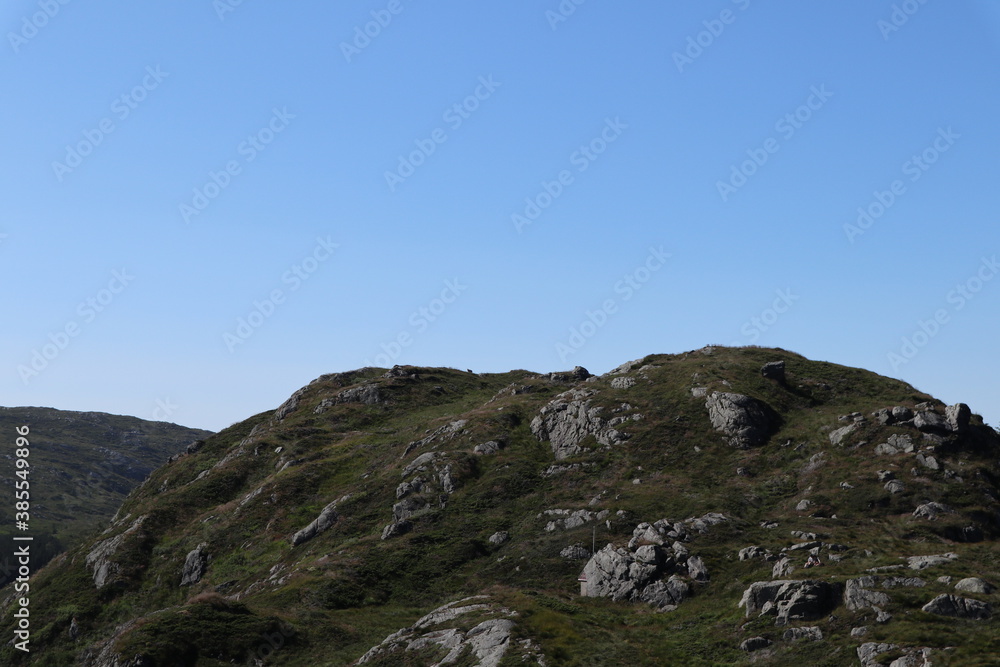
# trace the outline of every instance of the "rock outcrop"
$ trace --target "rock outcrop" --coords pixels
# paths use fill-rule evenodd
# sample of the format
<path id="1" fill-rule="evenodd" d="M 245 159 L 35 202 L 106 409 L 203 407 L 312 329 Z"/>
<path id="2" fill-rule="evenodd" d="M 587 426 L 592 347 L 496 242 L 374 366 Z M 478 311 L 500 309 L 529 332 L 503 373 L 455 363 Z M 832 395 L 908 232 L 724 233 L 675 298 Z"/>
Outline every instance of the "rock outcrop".
<path id="1" fill-rule="evenodd" d="M 121 566 L 113 558 L 129 537 L 137 533 L 147 517 L 143 515 L 134 520 L 130 526 L 120 534 L 96 543 L 88 554 L 85 560 L 86 565 L 91 571 L 95 586 L 99 589 L 111 582 L 121 570 Z"/>
<path id="2" fill-rule="evenodd" d="M 801 621 L 816 620 L 827 616 L 836 605 L 839 592 L 838 587 L 827 582 L 812 580 L 778 580 L 780 581 L 756 582 L 745 591 L 737 606 L 746 608 L 746 616 L 772 614 L 776 615 L 775 625 L 783 626 L 792 621 Z"/>
<path id="3" fill-rule="evenodd" d="M 878 578 L 874 576 L 866 576 L 858 578 L 846 580 L 843 601 L 846 608 L 852 611 L 868 608 L 875 608 L 886 605 L 891 601 L 888 595 L 878 591 L 870 590 L 878 585 Z"/>
<path id="4" fill-rule="evenodd" d="M 785 361 L 776 361 L 767 363 L 761 368 L 761 375 L 765 378 L 774 380 L 781 384 L 785 383 Z"/>
<path id="5" fill-rule="evenodd" d="M 763 444 L 769 436 L 774 423 L 769 408 L 761 402 L 746 395 L 722 392 L 712 392 L 705 403 L 713 427 L 728 436 L 730 445 L 741 449 L 745 449 Z"/>
<path id="6" fill-rule="evenodd" d="M 297 546 L 311 539 L 326 530 L 336 522 L 339 517 L 335 507 L 344 499 L 340 499 L 329 504 L 323 509 L 317 518 L 305 527 L 298 531 L 292 536 L 290 541 L 293 546 Z"/>
<path id="7" fill-rule="evenodd" d="M 333 398 L 323 399 L 314 411 L 317 414 L 322 414 L 334 406 L 339 404 L 352 403 L 360 403 L 366 405 L 377 405 L 385 402 L 384 396 L 376 383 L 367 383 L 346 389 L 341 392 Z"/>
<path id="8" fill-rule="evenodd" d="M 985 620 L 990 618 L 992 614 L 991 606 L 987 603 L 972 599 L 960 597 L 948 594 L 944 594 L 936 597 L 921 608 L 924 611 L 933 614 L 957 618 L 977 620 Z"/>
<path id="9" fill-rule="evenodd" d="M 602 417 L 603 407 L 592 405 L 592 398 L 597 392 L 593 390 L 573 389 L 559 395 L 544 407 L 530 424 L 531 431 L 541 441 L 549 441 L 557 461 L 582 452 L 581 442 L 588 436 L 593 436 L 599 444 L 608 447 L 618 444 L 627 439 L 628 435 L 614 427 L 625 421 L 627 417 L 615 417 L 607 420 Z"/>
<path id="10" fill-rule="evenodd" d="M 209 557 L 207 553 L 207 543 L 201 543 L 193 550 L 187 554 L 182 571 L 180 586 L 192 585 L 200 581 L 207 568 Z"/>
<path id="11" fill-rule="evenodd" d="M 906 558 L 907 564 L 909 568 L 917 571 L 936 566 L 948 564 L 957 559 L 958 555 L 954 553 L 946 553 L 938 555 L 915 556 Z"/>
<path id="12" fill-rule="evenodd" d="M 653 524 L 641 523 L 635 529 L 627 548 L 617 548 L 610 543 L 590 558 L 582 574 L 582 594 L 591 597 L 609 597 L 616 601 L 643 601 L 662 611 L 672 610 L 692 593 L 689 581 L 704 582 L 709 579 L 709 572 L 702 559 L 691 554 L 680 541 L 690 539 L 691 531 L 704 533 L 712 526 L 729 519 L 715 512 L 674 524 L 666 520 L 659 520 Z"/>
<path id="13" fill-rule="evenodd" d="M 456 661 L 467 652 L 476 658 L 478 667 L 497 667 L 515 643 L 512 634 L 516 626 L 512 618 L 517 615 L 510 610 L 490 602 L 488 596 L 474 596 L 443 605 L 418 620 L 414 625 L 391 634 L 378 645 L 370 649 L 357 662 L 360 666 L 378 658 L 398 656 L 395 660 L 401 664 L 404 660 L 402 654 L 436 646 L 447 654 L 435 664 L 445 665 Z M 522 664 L 545 665 L 544 657 L 538 647 L 529 642 L 522 645 Z M 484 615 L 490 616 L 470 627 L 471 623 L 463 624 L 461 616 L 472 613 L 477 621 Z"/>
<path id="14" fill-rule="evenodd" d="M 994 586 L 980 578 L 971 577 L 962 579 L 955 584 L 954 589 L 960 592 L 980 594 L 989 594 L 994 590 Z"/>

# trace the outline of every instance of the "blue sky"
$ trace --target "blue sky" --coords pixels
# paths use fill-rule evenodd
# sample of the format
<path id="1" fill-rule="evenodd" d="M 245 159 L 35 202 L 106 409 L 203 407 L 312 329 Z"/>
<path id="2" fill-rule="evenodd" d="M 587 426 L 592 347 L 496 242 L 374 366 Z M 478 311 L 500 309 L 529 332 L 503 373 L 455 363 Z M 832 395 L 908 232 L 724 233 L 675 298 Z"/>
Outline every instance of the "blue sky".
<path id="1" fill-rule="evenodd" d="M 131 414 L 217 430 L 278 403 L 317 375 L 369 365 L 442 365 L 485 372 L 524 368 L 542 372 L 582 365 L 598 373 L 645 354 L 679 352 L 712 343 L 774 346 L 904 379 L 948 402 L 965 401 L 995 426 L 1000 420 L 995 333 L 1000 323 L 995 181 L 1000 144 L 998 69 L 1000 10 L 986 1 L 652 2 L 319 2 L 96 3 L 17 0 L 1 8 L 0 176 L 5 204 L 0 226 L 2 305 L 0 403 Z"/>

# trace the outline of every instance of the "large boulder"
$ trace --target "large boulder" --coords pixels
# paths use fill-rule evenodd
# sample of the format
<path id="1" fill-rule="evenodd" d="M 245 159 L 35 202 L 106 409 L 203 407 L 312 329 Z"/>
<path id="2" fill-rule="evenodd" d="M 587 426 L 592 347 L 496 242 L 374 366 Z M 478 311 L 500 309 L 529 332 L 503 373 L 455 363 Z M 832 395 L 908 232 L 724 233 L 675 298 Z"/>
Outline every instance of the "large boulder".
<path id="1" fill-rule="evenodd" d="M 608 544 L 590 559 L 584 569 L 583 575 L 586 580 L 586 596 L 591 597 L 609 597 L 614 601 L 633 600 L 637 598 L 656 573 L 657 565 L 637 562 L 628 550 Z"/>
<path id="2" fill-rule="evenodd" d="M 963 403 L 960 403 L 947 407 L 945 411 L 945 419 L 947 427 L 951 431 L 957 433 L 962 433 L 967 430 L 970 422 L 971 412 L 969 406 Z"/>
<path id="3" fill-rule="evenodd" d="M 765 378 L 774 380 L 781 384 L 785 383 L 785 361 L 776 361 L 767 363 L 761 368 L 761 375 Z"/>
<path id="4" fill-rule="evenodd" d="M 738 605 L 746 608 L 746 616 L 750 617 L 753 613 L 764 613 L 775 610 L 777 614 L 775 625 L 782 626 L 792 621 L 814 620 L 822 618 L 829 614 L 836 605 L 839 591 L 836 586 L 827 582 L 812 580 L 780 580 L 776 581 L 753 583 L 744 593 Z"/>
<path id="5" fill-rule="evenodd" d="M 850 579 L 845 582 L 843 601 L 846 608 L 852 611 L 868 608 L 883 606 L 889 603 L 890 599 L 887 594 L 877 591 L 869 590 L 879 584 L 876 576 L 865 576 L 854 579 Z"/>
<path id="6" fill-rule="evenodd" d="M 757 637 L 747 638 L 739 646 L 740 650 L 747 652 L 751 652 L 763 649 L 769 647 L 772 643 L 771 641 L 763 637 Z"/>
<path id="7" fill-rule="evenodd" d="M 774 424 L 770 409 L 763 403 L 746 395 L 722 392 L 713 392 L 706 401 L 706 406 L 713 427 L 729 437 L 729 442 L 732 446 L 743 449 L 763 444 L 769 436 Z"/>
<path id="8" fill-rule="evenodd" d="M 923 432 L 932 433 L 946 433 L 950 430 L 945 418 L 938 413 L 931 410 L 921 410 L 915 416 L 913 422 L 914 426 Z"/>
<path id="9" fill-rule="evenodd" d="M 193 550 L 187 554 L 182 571 L 181 586 L 192 585 L 200 581 L 207 567 L 208 560 L 207 547 L 207 543 L 201 543 Z"/>
<path id="10" fill-rule="evenodd" d="M 988 594 L 995 590 L 993 586 L 981 578 L 971 577 L 962 579 L 955 584 L 954 589 L 961 592 L 981 594 Z"/>
<path id="11" fill-rule="evenodd" d="M 972 599 L 963 598 L 948 594 L 938 596 L 923 606 L 922 611 L 938 615 L 964 619 L 983 620 L 990 619 L 992 612 L 991 606 L 987 603 Z"/>
<path id="12" fill-rule="evenodd" d="M 697 581 L 707 581 L 708 572 L 700 558 L 689 556 L 686 549 L 678 543 L 670 549 L 658 543 L 645 543 L 637 547 L 619 548 L 609 544 L 592 556 L 585 567 L 582 576 L 583 585 L 582 593 L 589 597 L 609 597 L 616 601 L 643 601 L 661 610 L 673 609 L 691 594 L 690 584 L 678 573 L 684 573 Z"/>

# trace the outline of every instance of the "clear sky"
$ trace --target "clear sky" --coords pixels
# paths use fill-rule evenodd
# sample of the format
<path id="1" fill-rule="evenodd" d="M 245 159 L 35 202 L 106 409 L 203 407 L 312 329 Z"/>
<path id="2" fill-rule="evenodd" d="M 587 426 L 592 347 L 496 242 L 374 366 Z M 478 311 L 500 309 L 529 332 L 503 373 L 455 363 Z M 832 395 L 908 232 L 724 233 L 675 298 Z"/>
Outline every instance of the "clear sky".
<path id="1" fill-rule="evenodd" d="M 723 343 L 773 346 L 903 379 L 949 403 L 964 401 L 995 426 L 1000 420 L 996 342 L 1000 313 L 996 181 L 1000 151 L 1000 13 L 995 2 L 967 0 L 672 1 L 531 0 L 526 2 L 374 0 L 350 3 L 213 0 L 92 3 L 66 0 L 11 0 L 2 6 L 0 153 L 3 213 L 0 219 L 1 404 L 107 411 L 217 430 L 277 404 L 320 374 L 393 363 L 448 366 L 485 372 L 524 368 L 542 372 L 582 365 L 599 374 L 629 359 Z"/>

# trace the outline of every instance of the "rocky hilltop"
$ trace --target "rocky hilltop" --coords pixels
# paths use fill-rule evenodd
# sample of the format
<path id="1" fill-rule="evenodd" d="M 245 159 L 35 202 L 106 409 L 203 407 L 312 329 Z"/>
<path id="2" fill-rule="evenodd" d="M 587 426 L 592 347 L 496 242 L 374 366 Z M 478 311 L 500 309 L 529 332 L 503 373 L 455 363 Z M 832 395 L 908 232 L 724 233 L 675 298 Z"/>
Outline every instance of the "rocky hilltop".
<path id="1" fill-rule="evenodd" d="M 5 434 L 4 456 L 0 461 L 0 487 L 4 500 L 0 505 L 0 587 L 12 580 L 17 565 L 11 536 L 17 533 L 14 524 L 15 469 L 14 440 L 17 436 L 16 427 L 30 427 L 31 532 L 33 537 L 32 567 L 40 567 L 50 558 L 98 528 L 103 529 L 129 492 L 139 484 L 155 469 L 196 441 L 208 437 L 212 432 L 166 423 L 95 412 L 78 412 L 35 407 L 0 408 L 0 433 Z"/>
<path id="2" fill-rule="evenodd" d="M 52 561 L 31 583 L 32 664 L 137 667 L 188 665 L 442 665 L 504 667 L 527 665 L 974 665 L 997 664 L 1000 640 L 994 615 L 1000 571 L 997 553 L 1000 436 L 965 404 L 946 405 L 900 381 L 774 349 L 712 347 L 677 355 L 652 355 L 596 377 L 587 372 L 477 374 L 442 368 L 370 368 L 319 377 L 280 406 L 216 434 L 153 472 L 126 500 L 101 535 Z M 29 664 L 29 656 L 7 645 L 0 648 L 2 664 Z M 13 636 L 15 600 L 3 602 L 3 636 Z"/>

